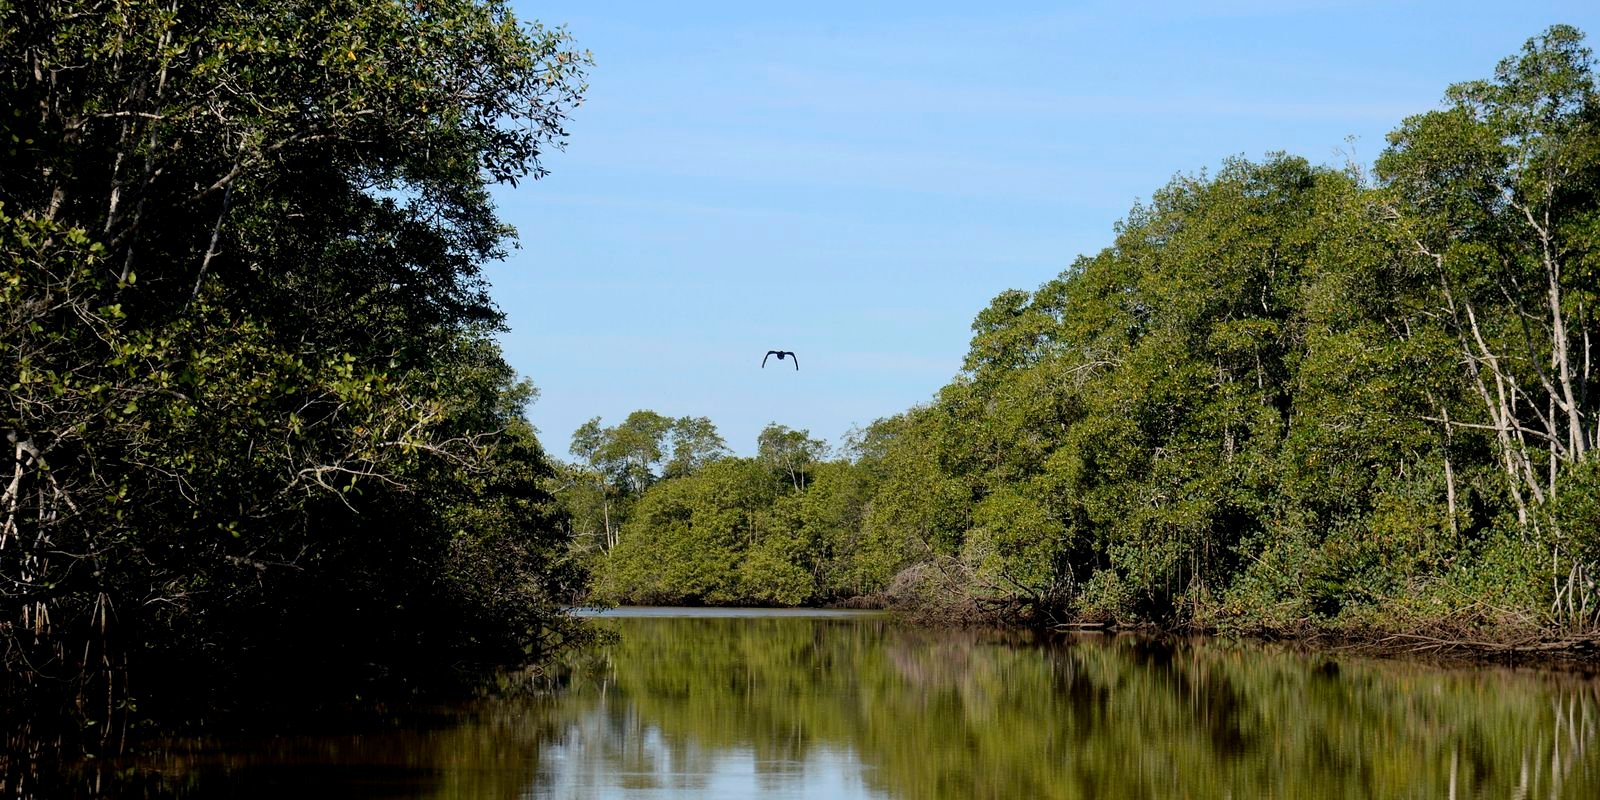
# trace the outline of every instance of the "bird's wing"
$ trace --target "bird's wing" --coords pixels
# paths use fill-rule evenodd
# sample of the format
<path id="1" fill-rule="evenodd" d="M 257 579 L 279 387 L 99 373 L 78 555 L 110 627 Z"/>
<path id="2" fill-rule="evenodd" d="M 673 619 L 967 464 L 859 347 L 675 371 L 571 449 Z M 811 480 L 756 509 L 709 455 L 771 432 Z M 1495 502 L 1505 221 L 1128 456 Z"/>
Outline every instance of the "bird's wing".
<path id="1" fill-rule="evenodd" d="M 795 364 L 795 369 L 797 370 L 799 369 L 798 362 L 798 358 L 796 354 L 791 351 L 788 354 L 790 358 L 794 360 Z"/>
<path id="2" fill-rule="evenodd" d="M 763 358 L 761 367 L 764 368 L 767 361 L 773 353 L 775 351 L 768 351 L 766 355 Z"/>

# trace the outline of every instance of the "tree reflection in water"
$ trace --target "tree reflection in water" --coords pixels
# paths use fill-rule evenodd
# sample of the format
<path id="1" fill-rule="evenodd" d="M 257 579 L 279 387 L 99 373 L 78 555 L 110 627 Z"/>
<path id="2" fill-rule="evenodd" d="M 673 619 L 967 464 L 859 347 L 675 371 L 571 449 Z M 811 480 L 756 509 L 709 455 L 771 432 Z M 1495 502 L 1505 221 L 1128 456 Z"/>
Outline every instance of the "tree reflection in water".
<path id="1" fill-rule="evenodd" d="M 1600 759 L 1595 748 L 1598 684 L 1580 677 L 1493 669 L 1452 669 L 1306 654 L 1245 642 L 1092 637 L 1047 643 L 1016 633 L 901 628 L 882 619 L 734 618 L 602 620 L 617 640 L 556 665 L 541 692 L 416 715 L 396 715 L 314 735 L 179 743 L 143 761 L 95 766 L 64 796 L 96 794 L 156 797 L 346 796 L 520 798 L 816 797 L 971 798 L 1212 797 L 1600 797 Z"/>
<path id="2" fill-rule="evenodd" d="M 1171 796 L 1417 797 L 1600 796 L 1600 768 L 1594 749 L 1597 685 L 1579 678 L 1494 669 L 1443 669 L 1417 664 L 1327 658 L 1242 642 L 1097 637 L 1044 644 L 1018 633 L 905 629 L 883 621 L 631 619 L 611 622 L 621 635 L 613 647 L 564 665 L 572 685 L 560 705 L 572 721 L 559 740 L 542 748 L 541 789 L 558 797 L 608 787 L 642 789 L 647 796 L 695 796 L 735 764 L 771 778 L 767 790 L 801 795 L 797 776 L 856 768 L 861 782 L 856 796 L 1039 798 Z"/>

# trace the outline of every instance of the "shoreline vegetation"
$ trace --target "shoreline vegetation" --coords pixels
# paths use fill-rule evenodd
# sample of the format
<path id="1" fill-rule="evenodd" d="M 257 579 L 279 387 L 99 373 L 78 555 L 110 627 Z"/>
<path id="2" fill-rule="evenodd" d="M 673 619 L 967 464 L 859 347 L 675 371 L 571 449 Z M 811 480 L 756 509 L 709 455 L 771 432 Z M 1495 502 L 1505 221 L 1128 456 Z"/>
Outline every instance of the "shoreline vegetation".
<path id="1" fill-rule="evenodd" d="M 733 457 L 710 419 L 638 412 L 609 427 L 596 418 L 573 434 L 570 464 L 549 458 L 523 413 L 538 392 L 506 363 L 493 337 L 503 324 L 479 269 L 515 242 L 489 200 L 489 187 L 544 175 L 540 155 L 562 145 L 592 59 L 562 30 L 518 22 L 500 0 L 344 0 L 331 4 L 44 0 L 0 8 L 0 343 L 0 701 L 9 713 L 0 773 L 9 776 L 50 748 L 116 749 L 157 718 L 204 719 L 234 709 L 447 684 L 478 666 L 536 662 L 591 635 L 561 609 L 581 602 L 799 605 L 879 602 L 921 619 L 1029 626 L 1141 626 L 1261 635 L 1319 632 L 1438 651 L 1478 642 L 1507 653 L 1592 652 L 1600 607 L 1600 102 L 1592 55 L 1575 29 L 1553 26 L 1483 80 L 1449 87 L 1444 107 L 1402 121 L 1375 167 L 1323 168 L 1284 154 L 1176 178 L 1115 228 L 1115 243 L 1032 291 L 1005 291 L 978 315 L 962 372 L 930 402 L 851 433 L 839 454 L 807 431 L 769 425 L 753 458 Z"/>
<path id="2" fill-rule="evenodd" d="M 1226 161 L 1218 172 L 1178 176 L 1116 226 L 1115 243 L 1032 291 L 1005 291 L 978 315 L 962 372 L 930 402 L 850 433 L 838 454 L 808 432 L 774 423 L 760 434 L 755 458 L 732 457 L 710 419 L 637 411 L 613 426 L 596 417 L 574 435 L 558 493 L 600 601 L 633 604 L 880 605 L 926 621 L 1076 629 L 1143 628 L 1300 639 L 1387 652 L 1592 662 L 1600 626 L 1600 321 L 1600 104 L 1592 54 L 1575 28 L 1554 26 L 1496 67 L 1492 78 L 1449 86 L 1442 107 L 1403 120 L 1374 166 L 1320 167 L 1288 154 Z"/>
<path id="3" fill-rule="evenodd" d="M 0 4 L 0 450 L 0 701 L 5 711 L 0 781 L 50 752 L 116 750 L 158 721 L 209 720 L 238 709 L 341 702 L 358 693 L 405 692 L 462 681 L 470 665 L 536 661 L 588 635 L 560 611 L 582 587 L 547 483 L 554 469 L 523 414 L 538 393 L 506 363 L 494 338 L 503 325 L 480 269 L 516 242 L 490 200 L 489 187 L 544 175 L 541 156 L 564 142 L 566 118 L 583 97 L 590 58 L 564 31 L 519 22 L 500 0 L 339 0 L 329 3 L 264 3 L 253 0 L 42 0 Z"/>
<path id="4" fill-rule="evenodd" d="M 1474 639 L 1451 635 L 1449 631 L 1342 630 L 1325 626 L 1223 631 L 1214 628 L 1166 627 L 1151 621 L 1124 623 L 1108 620 L 1058 622 L 1044 626 L 1026 625 L 973 613 L 957 617 L 931 615 L 918 610 L 901 607 L 882 597 L 862 596 L 817 606 L 614 606 L 603 609 L 585 609 L 580 618 L 609 618 L 642 616 L 633 611 L 681 608 L 710 612 L 748 612 L 795 611 L 804 616 L 806 612 L 880 612 L 911 626 L 939 629 L 1030 629 L 1045 636 L 1106 635 L 1130 635 L 1163 638 L 1208 637 L 1237 637 L 1265 644 L 1284 644 L 1304 648 L 1307 652 L 1338 653 L 1377 658 L 1434 661 L 1447 665 L 1495 664 L 1499 666 L 1536 668 L 1595 675 L 1600 668 L 1600 635 L 1589 633 L 1551 635 L 1542 631 L 1515 636 L 1511 631 L 1501 631 L 1505 639 Z"/>

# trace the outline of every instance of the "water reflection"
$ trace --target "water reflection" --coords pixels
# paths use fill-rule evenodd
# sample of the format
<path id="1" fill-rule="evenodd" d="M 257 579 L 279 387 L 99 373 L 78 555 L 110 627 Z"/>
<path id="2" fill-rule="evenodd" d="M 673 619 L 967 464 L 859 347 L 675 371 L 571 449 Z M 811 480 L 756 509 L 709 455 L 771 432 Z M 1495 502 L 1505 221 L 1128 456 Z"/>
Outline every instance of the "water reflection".
<path id="1" fill-rule="evenodd" d="M 879 618 L 813 618 L 602 619 L 619 634 L 613 644 L 572 657 L 554 672 L 552 692 L 364 723 L 359 729 L 245 741 L 177 743 L 157 758 L 90 771 L 114 796 L 593 798 L 809 797 L 978 798 L 1202 797 L 1600 797 L 1600 758 L 1596 751 L 1597 685 L 1577 677 L 1460 669 L 1304 655 L 1244 643 L 1093 638 L 1043 644 L 1018 634 L 904 629 Z"/>

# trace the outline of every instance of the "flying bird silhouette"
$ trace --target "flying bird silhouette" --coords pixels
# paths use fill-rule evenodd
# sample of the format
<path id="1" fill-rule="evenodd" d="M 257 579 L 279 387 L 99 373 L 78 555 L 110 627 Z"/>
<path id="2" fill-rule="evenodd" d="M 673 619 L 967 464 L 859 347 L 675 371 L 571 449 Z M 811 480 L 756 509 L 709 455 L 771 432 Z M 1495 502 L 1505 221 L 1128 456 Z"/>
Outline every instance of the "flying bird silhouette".
<path id="1" fill-rule="evenodd" d="M 762 364 L 762 368 L 764 368 L 769 358 L 774 355 L 781 361 L 788 357 L 794 359 L 795 365 L 795 369 L 798 370 L 798 357 L 793 351 L 769 350 L 763 358 Z"/>

